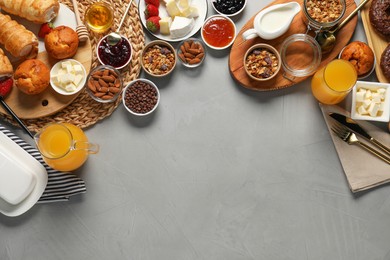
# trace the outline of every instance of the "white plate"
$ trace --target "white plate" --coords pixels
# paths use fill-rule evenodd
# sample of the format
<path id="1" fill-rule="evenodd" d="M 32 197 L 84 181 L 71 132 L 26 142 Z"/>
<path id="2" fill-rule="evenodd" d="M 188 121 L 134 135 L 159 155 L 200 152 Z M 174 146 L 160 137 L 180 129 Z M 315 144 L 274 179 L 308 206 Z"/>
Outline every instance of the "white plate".
<path id="1" fill-rule="evenodd" d="M 48 180 L 48 176 L 46 171 L 42 164 L 40 163 L 33 157 L 13 141 L 4 134 L 5 133 L 0 132 L 0 158 L 8 160 L 12 160 L 12 163 L 16 164 L 22 168 L 35 176 L 36 182 L 35 186 L 29 195 L 22 201 L 19 204 L 13 205 L 0 198 L 0 213 L 12 217 L 18 216 L 24 213 L 34 206 L 39 199 L 43 193 L 46 187 Z M 2 171 L 6 171 L 6 169 L 1 169 Z"/>
<path id="2" fill-rule="evenodd" d="M 54 19 L 53 18 L 52 23 L 56 26 L 64 25 L 69 27 L 75 30 L 77 25 L 75 15 L 73 11 L 69 9 L 66 5 L 60 3 L 60 7 L 58 16 Z M 35 34 L 35 35 L 38 35 L 39 29 L 40 31 L 41 24 L 32 23 L 32 22 L 20 17 L 13 15 L 7 13 L 11 18 L 24 26 L 29 30 Z M 40 38 L 37 36 L 39 41 L 39 52 L 41 52 L 45 51 L 44 43 L 44 39 Z M 10 59 L 11 63 L 17 60 L 11 55 L 7 55 Z M 8 53 L 4 50 L 6 54 L 10 54 Z"/>
<path id="3" fill-rule="evenodd" d="M 197 7 L 199 12 L 199 16 L 196 18 L 194 18 L 195 22 L 194 26 L 191 32 L 190 32 L 185 36 L 181 38 L 173 38 L 169 35 L 163 35 L 160 33 L 153 33 L 149 31 L 152 35 L 159 39 L 172 42 L 176 42 L 184 40 L 190 37 L 191 37 L 198 32 L 198 31 L 202 26 L 205 20 L 207 15 L 208 5 L 207 0 L 192 0 L 191 4 L 196 6 Z M 142 0 L 140 1 L 139 2 L 139 13 L 141 21 L 146 30 L 147 30 L 146 23 L 145 14 L 144 16 L 144 11 L 146 7 L 145 2 L 146 1 Z M 159 16 L 162 17 L 168 16 L 165 5 L 162 3 L 160 3 L 159 12 Z"/>

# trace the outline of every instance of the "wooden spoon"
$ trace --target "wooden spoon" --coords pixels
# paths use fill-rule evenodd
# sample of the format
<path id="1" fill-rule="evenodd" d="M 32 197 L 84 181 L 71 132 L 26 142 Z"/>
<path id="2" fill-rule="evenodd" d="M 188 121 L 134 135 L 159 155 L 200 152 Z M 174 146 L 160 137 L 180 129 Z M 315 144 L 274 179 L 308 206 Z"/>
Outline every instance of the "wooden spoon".
<path id="1" fill-rule="evenodd" d="M 76 18 L 77 25 L 76 30 L 77 35 L 78 33 L 79 40 L 80 42 L 84 42 L 88 40 L 89 39 L 89 35 L 88 31 L 86 27 L 82 22 L 80 18 L 80 15 L 77 4 L 77 0 L 72 0 L 73 5 Z"/>

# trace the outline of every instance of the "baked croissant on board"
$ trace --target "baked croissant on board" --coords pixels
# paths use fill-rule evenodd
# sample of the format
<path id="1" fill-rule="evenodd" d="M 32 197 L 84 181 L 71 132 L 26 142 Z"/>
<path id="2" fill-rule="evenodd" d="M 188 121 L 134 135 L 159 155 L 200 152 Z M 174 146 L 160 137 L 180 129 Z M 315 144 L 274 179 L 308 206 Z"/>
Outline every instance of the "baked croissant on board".
<path id="1" fill-rule="evenodd" d="M 38 39 L 35 34 L 25 28 L 25 27 L 14 20 L 13 21 L 9 15 L 5 15 L 0 13 L 0 43 L 4 45 L 5 49 L 13 56 L 19 58 L 24 58 L 28 59 L 37 57 L 38 52 Z"/>
<path id="2" fill-rule="evenodd" d="M 6 55 L 5 55 L 4 51 L 0 48 L 0 79 L 4 77 L 7 77 L 12 75 L 13 73 L 13 67 L 10 61 Z"/>
<path id="3" fill-rule="evenodd" d="M 5 11 L 23 18 L 36 23 L 44 23 L 50 21 L 58 15 L 60 6 L 58 0 L 0 0 L 0 8 Z"/>

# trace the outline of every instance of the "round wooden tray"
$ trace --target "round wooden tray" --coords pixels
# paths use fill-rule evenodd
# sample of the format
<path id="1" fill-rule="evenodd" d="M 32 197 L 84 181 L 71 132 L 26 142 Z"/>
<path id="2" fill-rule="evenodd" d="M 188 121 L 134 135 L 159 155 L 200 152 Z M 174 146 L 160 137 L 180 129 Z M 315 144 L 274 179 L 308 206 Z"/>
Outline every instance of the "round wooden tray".
<path id="1" fill-rule="evenodd" d="M 33 132 L 37 132 L 48 123 L 57 122 L 69 122 L 82 128 L 86 128 L 111 115 L 121 103 L 121 97 L 111 103 L 100 103 L 91 98 L 84 88 L 79 94 L 74 96 L 58 98 L 57 94 L 52 90 L 48 90 L 46 94 L 51 98 L 50 103 L 57 101 L 62 108 L 50 110 L 44 108 L 45 112 L 39 111 L 42 107 L 42 101 L 38 95 L 35 105 L 41 108 L 36 110 L 34 115 L 21 116 L 28 129 Z M 127 14 L 125 14 L 126 7 L 130 0 L 121 1 L 115 0 L 103 0 L 113 7 L 114 11 L 114 23 L 110 31 L 115 31 L 120 22 L 123 15 L 127 15 L 121 30 L 121 34 L 125 36 L 131 41 L 133 50 L 132 60 L 129 65 L 120 71 L 125 84 L 135 79 L 139 76 L 141 69 L 139 57 L 145 45 L 145 38 L 141 22 L 139 16 L 136 1 L 132 1 L 132 6 Z M 95 49 L 98 42 L 105 35 L 94 33 L 90 31 L 90 39 L 86 44 L 86 52 L 83 51 L 83 45 L 80 46 L 75 58 L 79 60 L 89 69 L 100 65 L 96 55 Z M 17 105 L 8 100 L 12 97 L 7 95 L 6 101 L 14 111 L 18 114 L 20 107 L 25 108 L 24 99 L 26 95 L 18 95 L 17 99 Z M 86 10 L 93 1 L 89 0 L 77 0 L 78 6 L 82 21 Z M 14 125 L 19 126 L 15 120 L 9 115 L 1 110 L 0 117 Z M 61 3 L 73 10 L 72 0 L 60 0 Z M 50 64 L 54 64 L 54 61 L 46 60 Z M 39 56 L 39 59 L 45 60 L 45 57 Z M 40 117 L 39 113 L 47 114 Z M 83 60 L 90 64 L 86 65 Z M 90 57 L 91 61 L 87 61 Z M 18 89 L 13 89 L 13 92 Z"/>
<path id="2" fill-rule="evenodd" d="M 229 66 L 230 72 L 233 78 L 244 87 L 250 89 L 260 91 L 265 91 L 276 90 L 292 86 L 304 80 L 310 76 L 295 78 L 292 80 L 288 79 L 283 76 L 283 67 L 276 77 L 272 80 L 264 82 L 255 81 L 246 74 L 244 67 L 243 58 L 247 50 L 253 45 L 259 43 L 267 43 L 279 50 L 284 39 L 293 34 L 302 33 L 306 33 L 307 27 L 303 19 L 304 14 L 301 12 L 296 15 L 288 31 L 283 35 L 273 40 L 264 40 L 259 37 L 245 41 L 242 36 L 243 32 L 253 27 L 253 21 L 257 13 L 246 23 L 238 34 L 235 41 L 232 46 L 229 57 Z M 353 34 L 357 24 L 357 15 L 351 20 L 336 34 L 337 41 L 333 50 L 322 57 L 322 61 L 319 68 L 321 67 L 336 57 L 342 49 L 349 41 Z M 356 7 L 356 4 L 354 0 L 346 0 L 347 7 L 344 18 L 348 16 Z M 276 0 L 264 8 L 266 8 L 272 5 L 290 2 L 286 0 Z M 299 4 L 303 5 L 303 0 L 296 0 Z"/>

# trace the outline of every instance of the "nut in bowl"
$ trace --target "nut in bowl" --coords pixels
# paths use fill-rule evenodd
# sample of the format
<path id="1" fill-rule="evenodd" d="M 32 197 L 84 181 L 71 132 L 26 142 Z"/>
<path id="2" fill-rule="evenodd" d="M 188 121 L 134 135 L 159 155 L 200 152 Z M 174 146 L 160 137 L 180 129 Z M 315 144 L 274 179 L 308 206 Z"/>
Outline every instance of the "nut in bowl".
<path id="1" fill-rule="evenodd" d="M 369 82 L 363 81 L 357 81 L 355 86 L 353 88 L 352 95 L 352 99 L 351 118 L 358 120 L 365 120 L 374 121 L 389 122 L 390 116 L 390 84 L 388 83 Z"/>
<path id="2" fill-rule="evenodd" d="M 240 14 L 244 9 L 246 5 L 247 1 L 248 0 L 215 0 L 211 2 L 214 9 L 217 13 L 231 17 Z"/>
<path id="3" fill-rule="evenodd" d="M 132 51 L 133 53 L 131 42 L 125 37 L 121 35 L 121 40 L 115 45 L 110 45 L 108 42 L 108 34 L 101 39 L 97 45 L 97 56 L 100 63 L 104 65 L 108 65 L 113 67 L 119 70 L 123 68 L 128 65 L 132 58 Z"/>
<path id="4" fill-rule="evenodd" d="M 123 83 L 121 75 L 119 71 L 113 67 L 105 65 L 101 65 L 93 69 L 88 76 L 87 83 L 87 87 L 86 89 L 88 94 L 95 100 L 99 102 L 104 103 L 114 102 L 120 95 L 123 87 Z"/>
<path id="5" fill-rule="evenodd" d="M 84 87 L 86 80 L 86 71 L 83 65 L 79 61 L 72 59 L 65 59 L 67 60 L 62 60 L 56 63 L 52 68 L 50 72 L 50 83 L 53 89 L 58 93 L 62 95 L 72 95 L 77 93 Z"/>
<path id="6" fill-rule="evenodd" d="M 201 36 L 204 43 L 209 47 L 216 50 L 222 50 L 227 48 L 232 45 L 236 37 L 236 27 L 233 21 L 228 17 L 224 15 L 213 15 L 206 19 L 201 29 Z"/>
<path id="7" fill-rule="evenodd" d="M 243 62 L 245 70 L 248 76 L 254 80 L 261 81 L 266 81 L 271 79 L 275 77 L 279 71 L 281 67 L 281 59 L 278 51 L 273 47 L 267 44 L 256 44 L 249 48 L 245 53 Z"/>
<path id="8" fill-rule="evenodd" d="M 150 75 L 156 77 L 162 77 L 167 75 L 171 73 L 174 69 L 176 65 L 177 60 L 177 56 L 175 51 L 172 45 L 165 41 L 161 40 L 152 41 L 145 46 L 142 52 L 141 59 L 141 65 L 144 71 Z"/>
<path id="9" fill-rule="evenodd" d="M 183 41 L 178 45 L 177 54 L 178 57 L 182 64 L 187 67 L 192 68 L 200 66 L 203 62 L 206 56 L 204 44 L 199 40 L 195 38 L 190 38 L 188 39 Z"/>
<path id="10" fill-rule="evenodd" d="M 160 94 L 158 89 L 156 85 L 152 81 L 145 79 L 140 78 L 130 82 L 125 88 L 123 92 L 122 98 L 123 104 L 127 111 L 134 115 L 139 116 L 145 116 L 150 114 L 157 109 L 160 99 Z"/>

